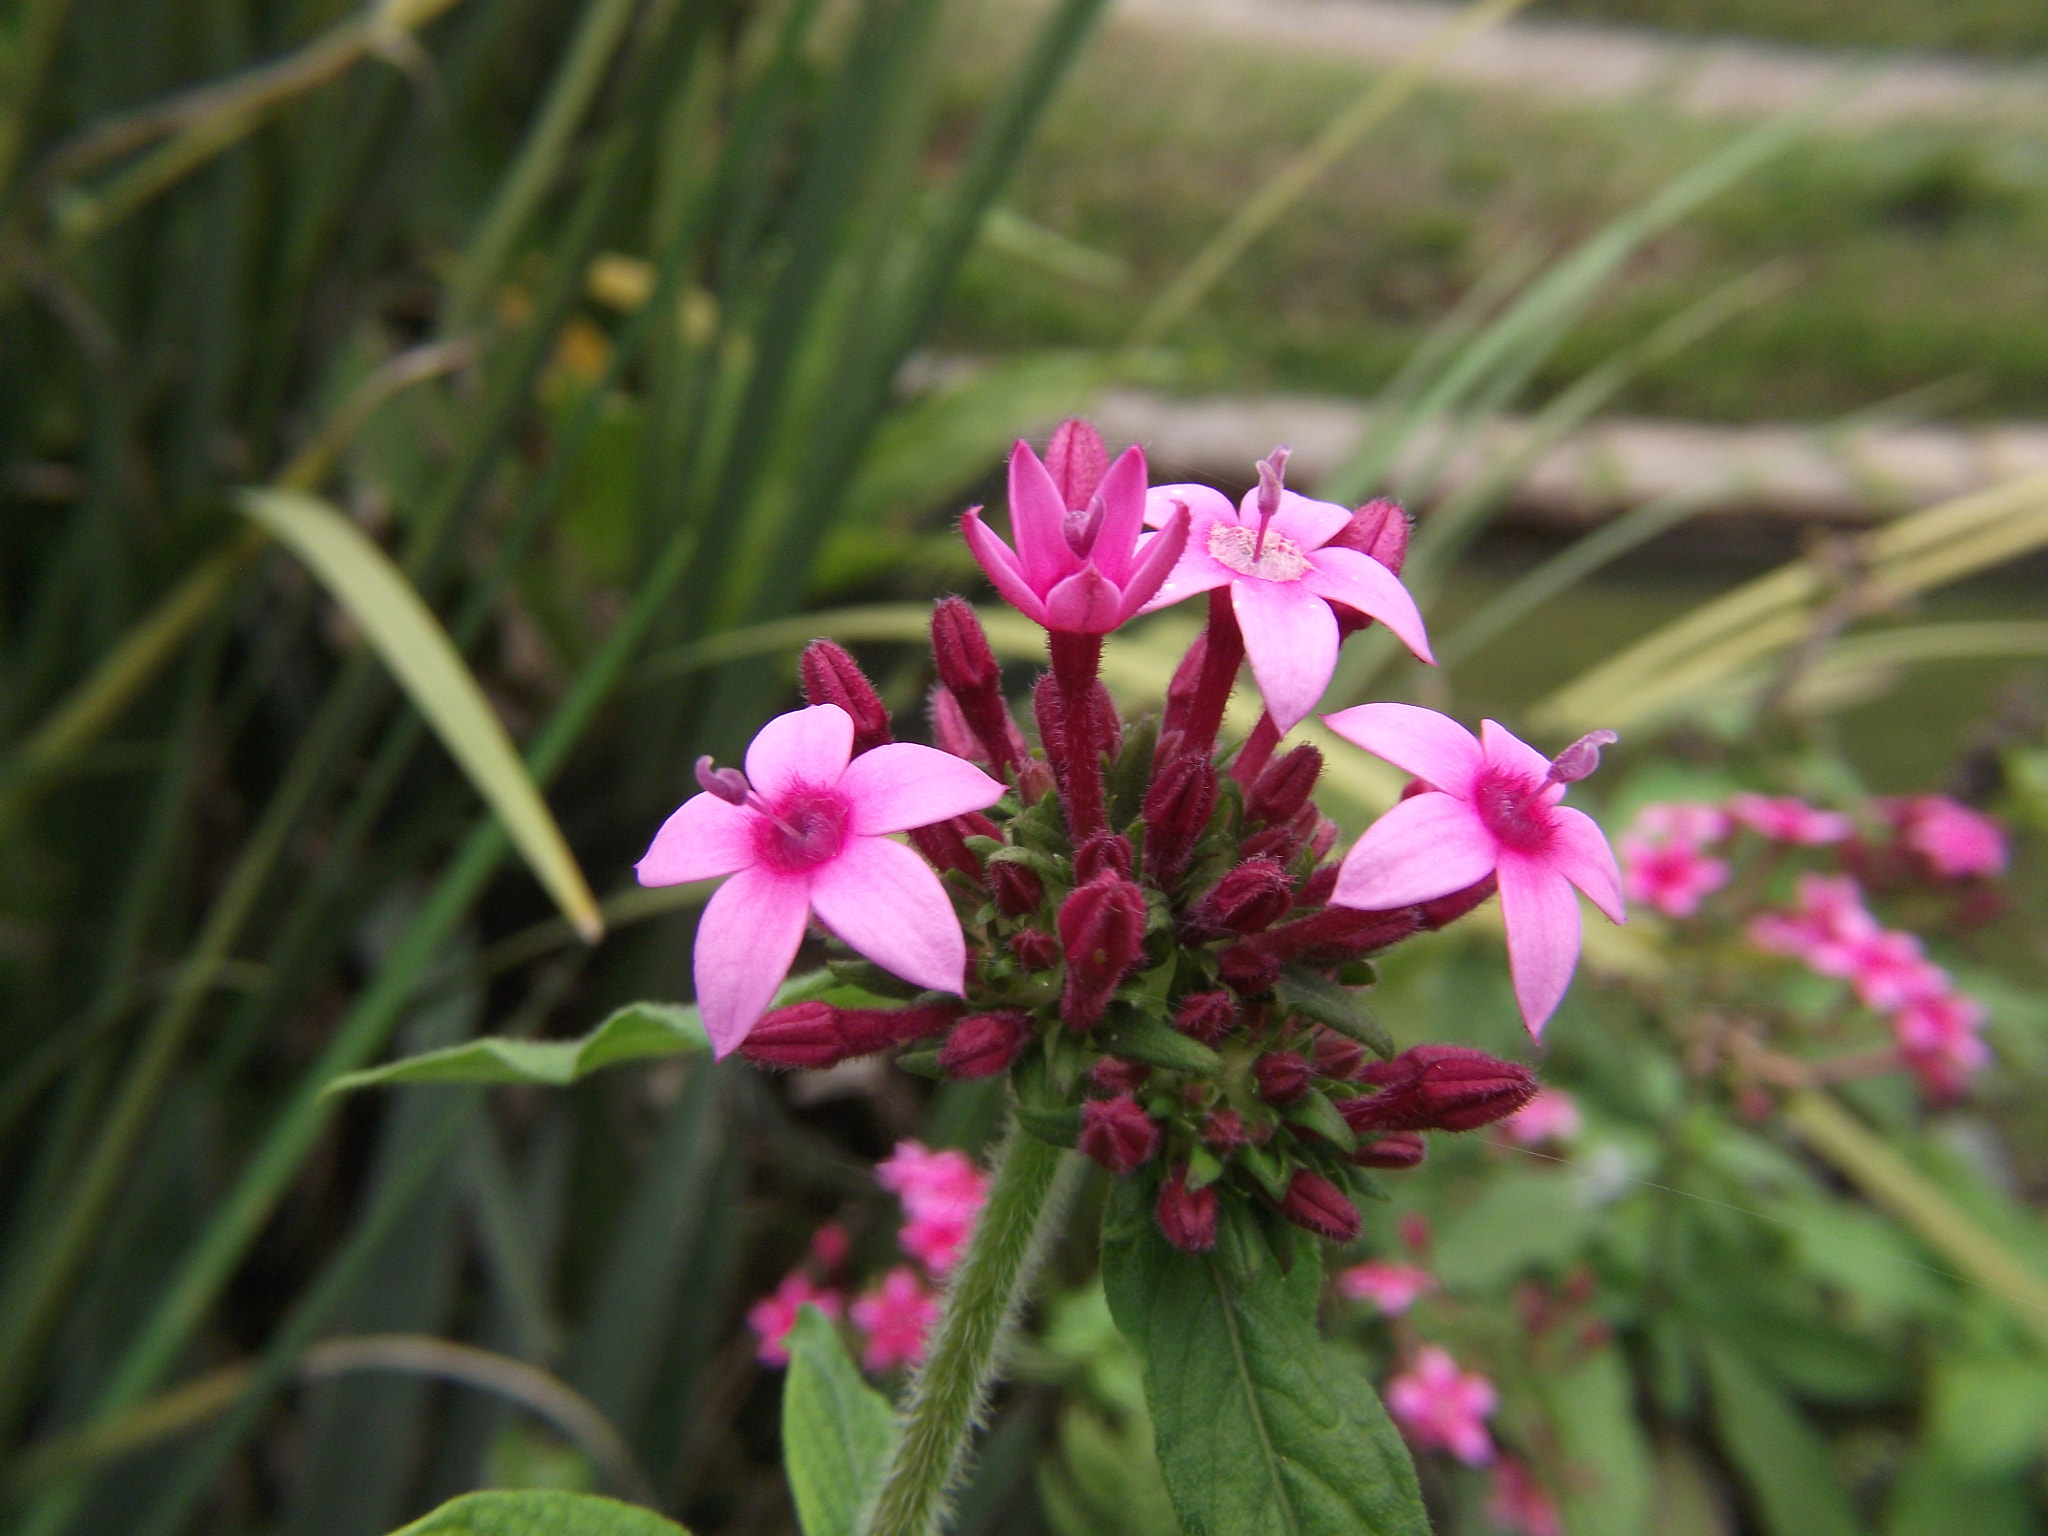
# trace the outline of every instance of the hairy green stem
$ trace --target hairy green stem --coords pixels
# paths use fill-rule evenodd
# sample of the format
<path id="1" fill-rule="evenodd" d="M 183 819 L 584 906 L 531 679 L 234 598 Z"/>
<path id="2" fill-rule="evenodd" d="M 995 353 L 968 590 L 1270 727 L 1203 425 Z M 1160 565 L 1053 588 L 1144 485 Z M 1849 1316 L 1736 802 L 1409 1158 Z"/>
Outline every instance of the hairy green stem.
<path id="1" fill-rule="evenodd" d="M 908 1407 L 863 1536 L 929 1536 L 938 1530 L 948 1494 L 955 1482 L 1000 1365 L 1002 1349 L 1085 1165 L 1078 1159 L 1013 1128 L 999 1156 L 993 1182 L 972 1241 L 947 1296 L 944 1314 L 931 1353 L 909 1389 Z"/>

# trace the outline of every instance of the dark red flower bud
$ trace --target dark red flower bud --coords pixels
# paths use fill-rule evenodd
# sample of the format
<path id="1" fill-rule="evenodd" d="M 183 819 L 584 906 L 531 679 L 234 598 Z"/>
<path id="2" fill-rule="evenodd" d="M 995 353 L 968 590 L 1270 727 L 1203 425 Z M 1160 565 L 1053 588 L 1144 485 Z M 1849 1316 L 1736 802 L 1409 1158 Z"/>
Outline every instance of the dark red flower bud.
<path id="1" fill-rule="evenodd" d="M 1311 862 L 1319 862 L 1327 857 L 1335 846 L 1341 834 L 1341 830 L 1335 822 L 1319 812 L 1315 829 L 1308 840 L 1307 846 L 1311 856 Z"/>
<path id="2" fill-rule="evenodd" d="M 1390 1061 L 1367 1063 L 1360 1079 L 1379 1087 L 1379 1093 L 1350 1100 L 1338 1107 L 1354 1131 L 1439 1129 L 1464 1132 L 1502 1119 L 1523 1107 L 1538 1092 L 1538 1080 L 1526 1067 L 1468 1048 L 1433 1043 L 1413 1048 Z"/>
<path id="3" fill-rule="evenodd" d="M 1088 696 L 1093 738 L 1098 753 L 1105 754 L 1113 761 L 1121 751 L 1122 739 L 1122 718 L 1107 687 L 1098 681 L 1093 686 Z"/>
<path id="4" fill-rule="evenodd" d="M 1271 825 L 1288 822 L 1308 803 L 1323 764 L 1322 754 L 1313 745 L 1303 744 L 1270 762 L 1260 774 L 1247 795 L 1245 813 L 1248 821 Z"/>
<path id="5" fill-rule="evenodd" d="M 1216 1046 L 1236 1022 L 1237 1010 L 1234 997 L 1228 991 L 1190 993 L 1180 1002 L 1172 1021 L 1174 1028 L 1206 1045 Z"/>
<path id="6" fill-rule="evenodd" d="M 1404 1170 L 1420 1165 L 1426 1154 L 1426 1144 L 1419 1132 L 1390 1132 L 1354 1151 L 1348 1159 L 1354 1165 L 1367 1168 L 1391 1170 Z"/>
<path id="7" fill-rule="evenodd" d="M 1071 1029 L 1087 1030 L 1099 1020 L 1111 994 L 1141 955 L 1147 914 L 1142 890 L 1129 881 L 1106 872 L 1075 888 L 1062 904 L 1056 921 L 1068 971 L 1061 1003 L 1062 1018 Z"/>
<path id="8" fill-rule="evenodd" d="M 1044 970 L 1052 968 L 1059 959 L 1059 945 L 1053 935 L 1037 929 L 1024 929 L 1013 935 L 1010 941 L 1010 949 L 1022 966 L 1029 970 Z"/>
<path id="9" fill-rule="evenodd" d="M 1312 1071 L 1309 1062 L 1298 1053 L 1290 1051 L 1273 1051 L 1260 1056 L 1254 1064 L 1253 1075 L 1259 1097 L 1279 1108 L 1299 1101 L 1307 1092 L 1311 1084 Z"/>
<path id="10" fill-rule="evenodd" d="M 1250 1143 L 1242 1116 L 1235 1110 L 1228 1107 L 1219 1107 L 1210 1113 L 1203 1125 L 1201 1133 L 1203 1143 L 1222 1157 Z"/>
<path id="11" fill-rule="evenodd" d="M 1089 422 L 1076 418 L 1063 421 L 1055 430 L 1048 444 L 1045 465 L 1067 508 L 1076 510 L 1086 508 L 1106 471 L 1108 460 L 1105 444 L 1096 428 Z"/>
<path id="12" fill-rule="evenodd" d="M 1348 1081 L 1356 1079 L 1367 1065 L 1367 1054 L 1358 1043 L 1327 1029 L 1319 1029 L 1316 1033 L 1312 1059 L 1317 1076 Z"/>
<path id="13" fill-rule="evenodd" d="M 987 865 L 987 875 L 997 909 L 1003 916 L 1015 919 L 1035 911 L 1043 900 L 1044 892 L 1043 882 L 1034 870 L 1023 864 L 1009 859 L 995 858 Z"/>
<path id="14" fill-rule="evenodd" d="M 1316 835 L 1324 818 L 1313 804 L 1305 805 L 1290 820 L 1275 826 L 1268 826 L 1244 840 L 1241 846 L 1245 855 L 1269 857 L 1283 864 L 1291 863 Z"/>
<path id="15" fill-rule="evenodd" d="M 1494 894 L 1497 888 L 1497 876 L 1490 874 L 1474 885 L 1422 904 L 1417 908 L 1419 925 L 1423 931 L 1436 931 L 1473 910 Z"/>
<path id="16" fill-rule="evenodd" d="M 1000 665 L 975 612 L 963 599 L 948 596 L 935 607 L 930 631 L 937 675 L 958 706 L 961 717 L 999 773 L 1026 759 L 1024 744 L 1002 695 Z"/>
<path id="17" fill-rule="evenodd" d="M 1241 997 L 1252 997 L 1269 990 L 1279 981 L 1282 963 L 1255 946 L 1254 940 L 1231 945 L 1218 956 L 1218 968 L 1222 980 Z"/>
<path id="18" fill-rule="evenodd" d="M 969 1015 L 959 1020 L 938 1054 L 938 1065 L 948 1076 L 957 1079 L 989 1078 L 1009 1069 L 1031 1038 L 1031 1019 L 1024 1011 L 1011 1009 Z"/>
<path id="19" fill-rule="evenodd" d="M 993 762 L 979 736 L 968 723 L 956 696 L 941 684 L 933 688 L 928 698 L 929 712 L 935 744 L 940 750 L 972 762 L 986 770 Z"/>
<path id="20" fill-rule="evenodd" d="M 1132 875 L 1133 857 L 1130 841 L 1121 834 L 1104 830 L 1090 835 L 1074 854 L 1075 882 L 1084 884 L 1106 873 L 1127 879 Z"/>
<path id="21" fill-rule="evenodd" d="M 893 740 L 890 717 L 878 694 L 850 654 L 831 640 L 814 640 L 801 655 L 800 671 L 806 698 L 811 705 L 835 704 L 851 716 L 854 726 L 853 754 L 857 755 Z"/>
<path id="22" fill-rule="evenodd" d="M 806 1002 L 771 1011 L 756 1024 L 739 1046 L 742 1056 L 763 1066 L 792 1069 L 819 1069 L 944 1032 L 959 1014 L 960 1005 L 951 1003 L 900 1009 L 843 1009 L 821 1002 Z"/>
<path id="23" fill-rule="evenodd" d="M 1327 1178 L 1311 1170 L 1300 1170 L 1294 1176 L 1279 1209 L 1288 1220 L 1319 1236 L 1337 1243 L 1346 1243 L 1356 1238 L 1361 1226 L 1359 1214 L 1347 1196 Z"/>
<path id="24" fill-rule="evenodd" d="M 1104 1093 L 1120 1093 L 1131 1092 L 1142 1086 L 1150 1074 L 1150 1067 L 1143 1063 L 1123 1060 L 1115 1057 L 1102 1056 L 1091 1065 L 1088 1076 L 1091 1086 Z"/>
<path id="25" fill-rule="evenodd" d="M 1340 871 L 1340 865 L 1324 865 L 1315 869 L 1303 883 L 1296 899 L 1296 905 L 1305 908 L 1324 906 L 1333 894 Z"/>
<path id="26" fill-rule="evenodd" d="M 1177 753 L 1175 747 L 1193 706 L 1201 692 L 1206 662 L 1207 632 L 1196 636 L 1178 665 L 1168 685 L 1157 750 L 1161 761 Z"/>
<path id="27" fill-rule="evenodd" d="M 1171 1244 L 1185 1252 L 1205 1252 L 1214 1247 L 1217 1235 L 1218 1203 L 1214 1185 L 1191 1191 L 1187 1187 L 1187 1169 L 1183 1166 L 1175 1169 L 1162 1186 L 1155 1212 L 1161 1231 Z"/>
<path id="28" fill-rule="evenodd" d="M 1158 770 L 1146 794 L 1143 805 L 1145 866 L 1149 875 L 1163 886 L 1170 886 L 1183 874 L 1215 807 L 1219 779 L 1212 763 L 1204 756 L 1185 754 L 1170 760 Z"/>
<path id="29" fill-rule="evenodd" d="M 959 822 L 964 818 L 954 819 L 921 828 L 912 829 L 909 833 L 910 840 L 931 864 L 942 872 L 955 871 L 966 876 L 977 884 L 983 883 L 984 877 L 982 865 L 968 846 Z"/>
<path id="30" fill-rule="evenodd" d="M 1328 542 L 1330 546 L 1349 548 L 1371 556 L 1397 576 L 1402 570 L 1409 542 L 1410 527 L 1405 511 L 1394 501 L 1382 498 L 1372 501 L 1357 509 L 1351 521 Z"/>
<path id="31" fill-rule="evenodd" d="M 1420 931 L 1416 908 L 1402 908 L 1380 912 L 1366 912 L 1334 907 L 1275 928 L 1249 941 L 1276 964 L 1296 961 L 1317 968 L 1341 965 L 1374 954 Z"/>
<path id="32" fill-rule="evenodd" d="M 1250 858 L 1230 870 L 1197 904 L 1190 921 L 1191 936 L 1232 933 L 1247 935 L 1262 932 L 1287 913 L 1293 902 L 1292 882 L 1281 864 L 1267 858 Z"/>
<path id="33" fill-rule="evenodd" d="M 1111 1099 L 1086 1101 L 1082 1107 L 1082 1127 L 1078 1142 L 1079 1150 L 1116 1174 L 1129 1174 L 1156 1153 L 1162 1137 L 1158 1126 L 1131 1095 L 1123 1094 Z"/>

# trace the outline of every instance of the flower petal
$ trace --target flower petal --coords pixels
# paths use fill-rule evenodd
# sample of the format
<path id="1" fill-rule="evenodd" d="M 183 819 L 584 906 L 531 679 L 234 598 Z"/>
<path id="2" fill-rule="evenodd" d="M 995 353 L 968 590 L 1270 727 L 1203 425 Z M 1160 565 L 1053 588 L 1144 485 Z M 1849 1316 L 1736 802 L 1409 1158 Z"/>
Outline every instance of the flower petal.
<path id="1" fill-rule="evenodd" d="M 1486 760 L 1478 741 L 1457 722 L 1435 711 L 1400 703 L 1373 703 L 1326 715 L 1323 722 L 1340 737 L 1412 774 L 1436 788 L 1466 800 Z"/>
<path id="2" fill-rule="evenodd" d="M 1569 986 L 1580 950 L 1581 921 L 1577 898 L 1568 879 L 1538 856 L 1525 855 L 1504 850 L 1498 868 L 1499 890 L 1515 996 L 1531 1035 L 1538 1037 Z"/>
<path id="3" fill-rule="evenodd" d="M 1105 518 L 1095 540 L 1092 557 L 1103 573 L 1113 582 L 1123 585 L 1132 570 L 1134 546 L 1143 526 L 1147 503 L 1146 485 L 1147 467 L 1143 449 L 1134 443 L 1109 466 L 1096 490 L 1105 504 Z"/>
<path id="4" fill-rule="evenodd" d="M 1162 527 L 1170 518 L 1176 502 L 1187 506 L 1197 525 L 1219 518 L 1227 522 L 1235 522 L 1235 508 L 1226 496 L 1209 486 L 1195 483 L 1176 483 L 1149 488 L 1146 495 L 1145 520 L 1149 527 Z"/>
<path id="5" fill-rule="evenodd" d="M 874 747 L 851 762 L 838 784 L 850 807 L 849 833 L 870 836 L 922 827 L 995 804 L 1005 787 L 973 764 L 951 754 L 918 744 L 896 743 Z"/>
<path id="6" fill-rule="evenodd" d="M 1346 548 L 1319 548 L 1310 553 L 1310 570 L 1301 583 L 1324 599 L 1344 604 L 1383 623 L 1421 660 L 1434 662 L 1423 621 L 1411 594 L 1393 573 L 1369 555 Z"/>
<path id="7" fill-rule="evenodd" d="M 714 893 L 699 922 L 694 951 L 694 971 L 698 1005 L 716 1057 L 722 1057 L 734 1050 L 763 1015 L 788 973 L 802 938 L 809 905 L 806 876 L 781 874 L 755 864 L 739 871 Z"/>
<path id="8" fill-rule="evenodd" d="M 1043 600 L 1031 586 L 1017 557 L 981 519 L 978 507 L 967 510 L 962 519 L 962 533 L 971 551 L 1001 595 L 1027 617 L 1043 626 L 1046 616 Z"/>
<path id="9" fill-rule="evenodd" d="M 641 886 L 664 886 L 729 875 L 755 861 L 752 818 L 747 811 L 713 795 L 703 792 L 688 800 L 662 824 L 644 858 L 634 867 Z"/>
<path id="10" fill-rule="evenodd" d="M 1284 734 L 1309 713 L 1321 699 L 1335 669 L 1339 645 L 1337 620 L 1327 603 L 1300 583 L 1241 578 L 1231 582 L 1231 601 L 1254 677 L 1276 726 Z"/>
<path id="11" fill-rule="evenodd" d="M 1022 570 L 1033 590 L 1045 592 L 1079 563 L 1066 543 L 1064 528 L 1066 509 L 1063 497 L 1045 467 L 1029 444 L 1020 439 L 1014 445 L 1008 476 L 1009 513 L 1013 538 Z"/>
<path id="12" fill-rule="evenodd" d="M 1627 920 L 1619 869 L 1612 849 L 1599 826 L 1583 813 L 1569 807 L 1559 807 L 1550 812 L 1556 828 L 1552 843 L 1543 853 L 1547 862 L 1582 891 L 1608 918 L 1619 925 Z"/>
<path id="13" fill-rule="evenodd" d="M 965 985 L 966 945 L 955 910 L 937 875 L 915 852 L 884 837 L 850 836 L 839 855 L 811 872 L 810 900 L 820 919 L 845 943 L 884 969 L 923 988 L 959 994 Z"/>
<path id="14" fill-rule="evenodd" d="M 1123 610 L 1121 590 L 1090 563 L 1056 584 L 1047 596 L 1045 626 L 1051 630 L 1081 634 L 1105 634 L 1116 628 L 1127 616 Z"/>
<path id="15" fill-rule="evenodd" d="M 822 704 L 801 709 L 772 718 L 755 737 L 745 753 L 745 774 L 757 794 L 771 801 L 795 787 L 829 788 L 837 783 L 850 758 L 853 736 L 852 718 L 836 704 Z"/>
<path id="16" fill-rule="evenodd" d="M 1475 885 L 1496 867 L 1500 847 L 1469 804 L 1448 794 L 1428 792 L 1402 800 L 1370 826 L 1344 858 L 1331 901 L 1336 905 L 1367 911 L 1385 911 L 1426 901 Z"/>
<path id="17" fill-rule="evenodd" d="M 1543 783 L 1548 780 L 1550 760 L 1491 719 L 1482 720 L 1481 739 L 1484 752 L 1489 765 L 1519 777 Z"/>
<path id="18" fill-rule="evenodd" d="M 1318 549 L 1351 523 L 1354 513 L 1336 504 L 1317 500 L 1284 489 L 1270 526 L 1306 550 Z M 1246 526 L 1257 527 L 1257 491 L 1255 487 L 1247 493 L 1240 506 L 1239 520 Z"/>
<path id="19" fill-rule="evenodd" d="M 1161 530 L 1145 539 L 1123 587 L 1121 601 L 1126 618 L 1139 611 L 1162 605 L 1151 603 L 1171 576 L 1178 573 L 1194 551 L 1190 537 L 1191 517 L 1177 509 Z M 1218 579 L 1208 585 L 1221 585 L 1230 573 L 1217 566 Z M 1180 595 L 1192 595 L 1193 591 L 1208 590 L 1208 586 L 1195 586 Z M 1193 579 L 1198 581 L 1203 578 L 1198 572 Z"/>

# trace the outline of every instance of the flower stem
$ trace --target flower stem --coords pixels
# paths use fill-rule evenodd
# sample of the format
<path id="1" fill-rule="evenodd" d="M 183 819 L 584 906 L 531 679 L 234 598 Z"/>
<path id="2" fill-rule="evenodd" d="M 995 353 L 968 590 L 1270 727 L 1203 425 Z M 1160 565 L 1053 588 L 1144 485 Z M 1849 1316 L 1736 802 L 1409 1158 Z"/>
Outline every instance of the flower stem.
<path id="1" fill-rule="evenodd" d="M 1070 832 L 1076 845 L 1107 826 L 1103 797 L 1101 754 L 1106 744 L 1096 730 L 1096 698 L 1103 636 L 1050 631 L 1048 635 L 1054 682 L 1060 706 L 1061 785 Z"/>
<path id="2" fill-rule="evenodd" d="M 1206 756 L 1213 752 L 1245 651 L 1241 631 L 1236 621 L 1227 588 L 1211 591 L 1202 671 L 1196 683 L 1183 726 L 1182 749 Z"/>
<path id="3" fill-rule="evenodd" d="M 999 1368 L 1002 1350 L 1045 1252 L 1059 1228 L 1083 1165 L 1081 1161 L 1013 1127 L 999 1155 L 988 1198 L 965 1256 L 947 1294 L 945 1310 L 929 1356 L 910 1386 L 907 1409 L 863 1536 L 933 1536 Z"/>

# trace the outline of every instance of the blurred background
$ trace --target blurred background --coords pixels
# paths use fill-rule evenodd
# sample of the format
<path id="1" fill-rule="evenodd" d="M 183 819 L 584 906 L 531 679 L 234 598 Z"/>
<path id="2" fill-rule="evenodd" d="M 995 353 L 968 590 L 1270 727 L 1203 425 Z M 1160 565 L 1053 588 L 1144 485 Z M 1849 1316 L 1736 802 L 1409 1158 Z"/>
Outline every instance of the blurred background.
<path id="1" fill-rule="evenodd" d="M 1400 1043 L 1449 1038 L 1530 1060 L 1573 1100 L 1575 1125 L 1528 1141 L 1443 1137 L 1346 1258 L 1423 1263 L 1438 1290 L 1397 1320 L 1332 1289 L 1325 1332 L 1380 1383 L 1427 1338 L 1499 1386 L 1495 1429 L 1572 1536 L 2001 1536 L 2048 1529 L 2048 873 L 2048 13 L 2021 0 L 1048 0 L 5 0 L 0 33 L 0 1498 L 19 1531 L 379 1533 L 475 1486 L 586 1486 L 660 1506 L 703 1534 L 796 1530 L 777 1460 L 778 1380 L 744 1319 L 833 1220 L 851 1233 L 850 1289 L 893 1262 L 895 1209 L 871 1169 L 902 1138 L 976 1151 L 1002 1124 L 1001 1092 L 867 1066 L 783 1077 L 692 1060 L 618 1066 L 567 1086 L 320 1093 L 338 1073 L 480 1035 L 574 1038 L 636 998 L 686 1003 L 697 887 L 640 893 L 629 870 L 706 751 L 726 760 L 796 694 L 795 653 L 818 634 L 851 646 L 919 738 L 933 596 L 995 604 L 954 530 L 965 504 L 999 501 L 1008 444 L 1078 414 L 1151 452 L 1154 477 L 1247 487 L 1253 459 L 1291 442 L 1295 486 L 1348 504 L 1392 494 L 1419 517 L 1408 571 L 1444 665 L 1426 674 L 1369 633 L 1351 642 L 1326 707 L 1391 697 L 1503 721 L 1547 751 L 1601 725 L 1624 737 L 1582 798 L 1614 837 L 1651 803 L 1793 793 L 1853 818 L 1837 849 L 1748 850 L 1707 909 L 1599 929 L 1540 1058 L 1523 1035 L 1484 919 L 1391 953 L 1377 1006 Z M 1131 1361 L 1106 1321 L 1084 1221 L 1059 1257 L 953 1527 L 965 1533 L 1172 1532 Z M 1923 1092 L 1853 995 L 1741 941 L 1748 916 L 1789 901 L 1794 873 L 1844 870 L 1985 1009 L 1990 1061 L 1959 1091 Z M 1899 863 L 1889 798 L 1930 792 L 1994 817 L 2010 857 L 1963 874 Z M 1487 1473 L 1430 1453 L 1422 1472 L 1442 1532 L 1546 1534 Z M 1106 677 L 1130 711 L 1157 701 L 1198 616 L 1175 611 L 1113 639 Z M 1332 758 L 1324 804 L 1353 834 L 1400 792 L 1400 778 Z M 1036 669 L 1033 636 L 990 616 L 1020 698 Z"/>

